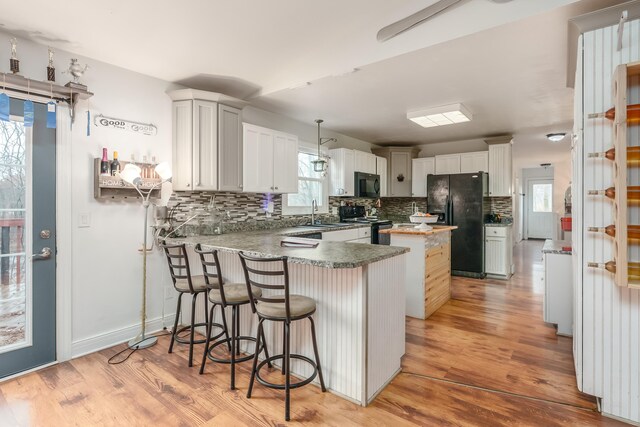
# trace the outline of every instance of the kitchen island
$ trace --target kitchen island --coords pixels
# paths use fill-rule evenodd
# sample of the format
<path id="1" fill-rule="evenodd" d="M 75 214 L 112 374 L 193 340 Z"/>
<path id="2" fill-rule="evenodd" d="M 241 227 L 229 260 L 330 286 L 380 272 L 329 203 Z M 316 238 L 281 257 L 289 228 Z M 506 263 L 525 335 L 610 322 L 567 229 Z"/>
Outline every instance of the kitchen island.
<path id="1" fill-rule="evenodd" d="M 410 248 L 411 252 L 405 257 L 406 267 L 405 284 L 406 298 L 406 315 L 425 320 L 450 299 L 451 293 L 451 231 L 457 229 L 457 226 L 433 226 L 431 230 L 418 229 L 413 225 L 408 225 L 380 231 L 382 233 L 391 235 L 390 244 L 394 246 Z"/>
<path id="2" fill-rule="evenodd" d="M 254 256 L 268 257 L 285 256 L 289 257 L 290 293 L 312 297 L 317 303 L 315 318 L 321 364 L 327 389 L 347 399 L 366 406 L 401 370 L 401 358 L 405 352 L 405 322 L 404 279 L 405 255 L 410 249 L 360 243 L 331 242 L 319 240 L 317 248 L 299 248 L 281 247 L 281 241 L 285 238 L 306 233 L 304 228 L 284 229 L 234 233 L 215 236 L 199 236 L 168 239 L 168 243 L 184 243 L 188 246 L 192 275 L 202 274 L 199 259 L 191 250 L 198 242 L 205 248 L 218 249 L 223 277 L 226 283 L 244 283 L 243 271 L 237 254 L 241 251 Z M 309 326 L 295 321 L 292 331 L 292 351 L 313 358 L 313 351 Z M 282 327 L 275 322 L 265 322 L 266 341 L 271 353 L 279 353 L 282 348 Z M 256 336 L 257 318 L 248 305 L 241 308 L 241 335 Z M 311 376 L 312 367 L 293 358 L 291 364 L 292 374 L 304 377 Z M 197 321 L 204 321 L 204 308 L 200 305 L 196 313 Z M 246 351 L 253 352 L 252 344 L 244 343 Z"/>

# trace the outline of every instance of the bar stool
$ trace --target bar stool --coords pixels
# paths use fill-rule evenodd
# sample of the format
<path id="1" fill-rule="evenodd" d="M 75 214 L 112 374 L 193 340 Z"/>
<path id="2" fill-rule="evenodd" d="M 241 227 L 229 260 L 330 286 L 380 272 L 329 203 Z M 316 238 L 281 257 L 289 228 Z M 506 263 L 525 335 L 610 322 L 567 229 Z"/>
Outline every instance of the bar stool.
<path id="1" fill-rule="evenodd" d="M 267 258 L 256 258 L 239 253 L 245 275 L 247 290 L 251 286 L 256 288 L 283 291 L 283 294 L 264 296 L 256 296 L 257 304 L 252 299 L 251 304 L 253 312 L 257 313 L 259 320 L 256 337 L 258 346 L 264 338 L 263 321 L 268 320 L 278 322 L 283 322 L 284 329 L 283 346 L 283 354 L 268 357 L 258 364 L 258 353 L 254 358 L 247 398 L 250 398 L 255 378 L 264 386 L 276 389 L 285 390 L 285 420 L 290 421 L 290 389 L 301 387 L 311 382 L 318 375 L 322 391 L 326 391 L 319 358 L 314 322 L 312 316 L 316 309 L 316 301 L 306 296 L 289 294 L 289 278 L 287 257 Z M 315 362 L 309 358 L 298 354 L 291 354 L 290 343 L 291 322 L 309 318 L 315 358 Z M 279 359 L 283 361 L 282 372 L 285 376 L 285 385 L 272 383 L 265 380 L 260 376 L 260 369 L 266 364 Z M 314 370 L 311 376 L 298 382 L 291 384 L 290 379 L 290 358 L 301 360 L 310 364 Z M 265 284 L 264 282 L 275 276 L 283 276 L 283 284 Z M 247 262 L 251 263 L 252 267 L 248 266 Z"/>
<path id="2" fill-rule="evenodd" d="M 218 283 L 203 276 L 192 276 L 185 244 L 172 245 L 164 244 L 161 246 L 164 250 L 168 263 L 171 276 L 175 290 L 179 293 L 175 320 L 168 353 L 172 353 L 174 342 L 181 344 L 189 344 L 189 367 L 193 367 L 193 345 L 206 343 L 206 339 L 194 339 L 195 328 L 209 326 L 208 309 L 208 302 L 206 296 L 206 292 L 209 288 L 214 289 L 218 287 Z M 181 302 L 182 296 L 188 292 L 192 297 L 190 324 L 178 329 L 178 323 L 181 312 Z M 195 323 L 196 302 L 199 295 L 205 294 L 205 323 Z M 222 329 L 222 332 L 213 338 L 216 339 L 227 333 L 226 325 L 221 325 L 217 323 L 213 325 Z M 179 334 L 187 330 L 190 332 L 188 340 L 180 337 Z M 211 307 L 211 313 L 213 313 L 215 305 Z"/>
<path id="3" fill-rule="evenodd" d="M 252 297 L 250 299 L 247 286 L 243 283 L 224 283 L 217 250 L 204 250 L 201 245 L 197 243 L 195 250 L 200 256 L 204 276 L 206 281 L 211 281 L 219 285 L 215 288 L 208 291 L 208 299 L 213 305 L 208 317 L 207 336 L 200 370 L 200 374 L 204 373 L 205 365 L 207 358 L 215 362 L 231 365 L 230 389 L 235 390 L 235 364 L 251 360 L 263 350 L 268 360 L 269 356 L 263 331 L 262 336 L 263 345 L 259 346 L 257 338 L 246 336 L 240 336 L 240 307 L 249 303 L 262 294 L 262 290 L 256 287 L 251 288 Z M 231 337 L 227 334 L 225 339 L 215 341 L 218 337 L 210 337 L 213 323 L 214 307 L 218 305 L 222 306 L 222 320 L 226 331 L 225 308 L 232 307 L 232 318 Z M 240 357 L 240 341 L 247 341 L 256 342 L 254 353 Z M 225 359 L 214 356 L 213 351 L 222 344 L 226 344 L 231 358 Z"/>

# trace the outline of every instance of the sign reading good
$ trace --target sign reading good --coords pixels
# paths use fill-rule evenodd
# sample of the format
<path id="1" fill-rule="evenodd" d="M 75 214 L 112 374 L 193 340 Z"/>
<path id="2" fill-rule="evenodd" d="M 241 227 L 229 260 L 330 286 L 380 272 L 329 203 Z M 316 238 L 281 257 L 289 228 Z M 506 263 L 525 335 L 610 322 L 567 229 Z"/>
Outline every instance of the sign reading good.
<path id="1" fill-rule="evenodd" d="M 104 127 L 128 131 L 152 136 L 157 134 L 157 129 L 155 125 L 151 124 L 145 124 L 126 120 L 107 117 L 102 115 L 99 115 L 94 117 L 94 124 L 98 127 Z"/>

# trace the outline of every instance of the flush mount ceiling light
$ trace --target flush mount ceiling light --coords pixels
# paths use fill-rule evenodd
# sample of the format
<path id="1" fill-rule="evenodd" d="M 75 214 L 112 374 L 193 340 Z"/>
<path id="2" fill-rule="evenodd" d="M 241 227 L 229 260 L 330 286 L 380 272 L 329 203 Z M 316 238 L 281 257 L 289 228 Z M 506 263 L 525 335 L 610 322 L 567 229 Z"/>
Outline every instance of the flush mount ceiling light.
<path id="1" fill-rule="evenodd" d="M 546 135 L 547 139 L 552 142 L 558 142 L 562 140 L 566 135 L 566 133 L 551 133 Z"/>
<path id="2" fill-rule="evenodd" d="M 408 112 L 407 117 L 408 119 L 425 128 L 432 127 L 449 125 L 459 123 L 467 122 L 471 120 L 472 116 L 471 112 L 467 109 L 462 104 L 458 103 L 459 104 L 454 104 L 422 110 Z"/>

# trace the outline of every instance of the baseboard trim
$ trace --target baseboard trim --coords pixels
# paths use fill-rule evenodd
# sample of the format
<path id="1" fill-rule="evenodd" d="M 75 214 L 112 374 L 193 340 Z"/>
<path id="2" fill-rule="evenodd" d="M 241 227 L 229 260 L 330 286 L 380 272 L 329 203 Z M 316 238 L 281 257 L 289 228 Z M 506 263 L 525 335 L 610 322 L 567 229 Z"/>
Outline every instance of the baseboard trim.
<path id="1" fill-rule="evenodd" d="M 140 331 L 140 325 L 136 324 L 130 326 L 73 342 L 72 345 L 72 358 L 76 358 L 126 342 L 138 335 Z M 153 319 L 147 321 L 146 326 L 147 333 L 152 334 L 161 331 L 167 324 L 171 325 L 173 323 L 174 315 L 168 315 L 163 318 L 161 317 Z"/>

